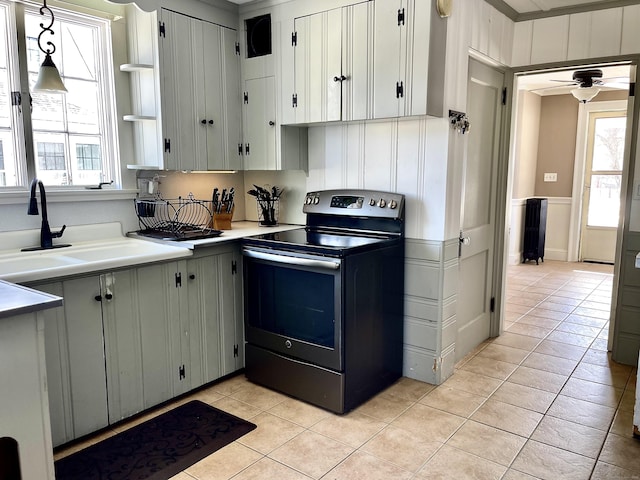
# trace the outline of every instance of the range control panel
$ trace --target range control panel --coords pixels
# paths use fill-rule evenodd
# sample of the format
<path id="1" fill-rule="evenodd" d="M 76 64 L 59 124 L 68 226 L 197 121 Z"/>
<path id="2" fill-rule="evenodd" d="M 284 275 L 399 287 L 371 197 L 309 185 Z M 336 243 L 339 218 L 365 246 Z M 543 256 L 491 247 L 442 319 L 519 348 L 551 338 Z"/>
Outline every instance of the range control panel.
<path id="1" fill-rule="evenodd" d="M 398 193 L 364 190 L 327 190 L 306 193 L 303 208 L 303 213 L 366 217 L 402 218 L 404 207 L 404 195 Z"/>

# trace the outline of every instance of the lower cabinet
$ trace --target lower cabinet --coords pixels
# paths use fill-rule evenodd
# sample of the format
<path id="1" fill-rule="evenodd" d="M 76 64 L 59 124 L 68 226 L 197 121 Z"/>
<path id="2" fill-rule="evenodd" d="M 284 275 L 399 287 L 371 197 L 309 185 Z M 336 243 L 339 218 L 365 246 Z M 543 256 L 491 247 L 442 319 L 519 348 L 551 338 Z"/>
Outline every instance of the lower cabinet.
<path id="1" fill-rule="evenodd" d="M 45 312 L 45 346 L 53 445 L 57 446 L 116 422 L 233 372 L 243 367 L 241 279 L 240 256 L 237 244 L 199 249 L 187 260 L 160 263 L 43 284 L 29 285 L 34 288 L 64 297 L 64 306 Z"/>

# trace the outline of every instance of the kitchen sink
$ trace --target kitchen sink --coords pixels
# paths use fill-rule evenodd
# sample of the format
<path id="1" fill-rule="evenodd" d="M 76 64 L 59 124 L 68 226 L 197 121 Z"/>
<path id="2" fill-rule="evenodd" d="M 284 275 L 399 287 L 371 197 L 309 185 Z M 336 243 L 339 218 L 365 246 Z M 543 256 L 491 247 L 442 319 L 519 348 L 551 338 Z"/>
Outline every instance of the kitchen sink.
<path id="1" fill-rule="evenodd" d="M 64 255 L 80 261 L 89 262 L 96 262 L 105 261 L 116 258 L 128 258 L 141 256 L 150 254 L 157 250 L 164 250 L 163 246 L 147 242 L 140 243 L 128 241 L 119 242 L 74 250 L 69 250 L 65 251 Z"/>

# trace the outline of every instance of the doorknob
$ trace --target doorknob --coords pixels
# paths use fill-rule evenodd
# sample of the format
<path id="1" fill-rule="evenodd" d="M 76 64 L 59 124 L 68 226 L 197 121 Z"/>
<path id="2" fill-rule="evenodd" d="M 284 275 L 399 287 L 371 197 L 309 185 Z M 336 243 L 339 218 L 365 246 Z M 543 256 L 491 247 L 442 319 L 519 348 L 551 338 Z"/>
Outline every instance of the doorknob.
<path id="1" fill-rule="evenodd" d="M 458 257 L 461 257 L 462 251 L 462 245 L 469 245 L 470 243 L 470 237 L 466 236 L 465 238 L 462 233 L 464 232 L 460 231 L 459 239 L 458 252 Z"/>

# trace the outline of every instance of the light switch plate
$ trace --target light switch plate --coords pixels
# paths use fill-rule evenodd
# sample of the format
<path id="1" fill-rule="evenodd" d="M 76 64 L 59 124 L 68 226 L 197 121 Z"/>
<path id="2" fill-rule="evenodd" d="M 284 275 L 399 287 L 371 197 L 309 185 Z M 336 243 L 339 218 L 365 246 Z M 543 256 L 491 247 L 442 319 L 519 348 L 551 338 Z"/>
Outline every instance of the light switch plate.
<path id="1" fill-rule="evenodd" d="M 553 172 L 555 173 L 544 173 L 544 182 L 557 182 L 557 173 Z"/>

